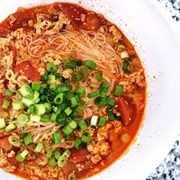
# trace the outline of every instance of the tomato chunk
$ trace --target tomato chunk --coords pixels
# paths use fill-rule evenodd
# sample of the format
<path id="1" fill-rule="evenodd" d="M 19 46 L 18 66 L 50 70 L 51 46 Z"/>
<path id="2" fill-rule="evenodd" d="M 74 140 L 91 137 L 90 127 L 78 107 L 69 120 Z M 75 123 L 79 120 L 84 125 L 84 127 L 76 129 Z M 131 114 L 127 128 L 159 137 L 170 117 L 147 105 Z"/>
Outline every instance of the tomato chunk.
<path id="1" fill-rule="evenodd" d="M 9 143 L 8 138 L 9 137 L 4 137 L 0 139 L 0 148 L 2 148 L 6 150 L 6 151 L 10 151 L 12 149 L 12 145 Z"/>
<path id="2" fill-rule="evenodd" d="M 86 160 L 86 155 L 87 157 L 88 153 L 87 149 L 82 149 L 76 150 L 74 149 L 71 151 L 71 155 L 69 159 L 70 162 L 77 163 L 82 162 Z"/>
<path id="3" fill-rule="evenodd" d="M 33 81 L 40 81 L 40 74 L 34 66 L 28 61 L 25 61 L 19 64 L 14 67 L 14 71 L 15 73 L 19 73 L 24 75 L 29 79 Z"/>
<path id="4" fill-rule="evenodd" d="M 135 107 L 132 103 L 128 98 L 129 97 L 123 96 L 122 96 L 118 98 L 117 104 L 118 106 L 117 111 L 121 114 L 122 120 L 123 125 L 126 126 L 135 119 L 136 115 Z"/>
<path id="5" fill-rule="evenodd" d="M 4 27 L 0 25 L 0 37 L 6 37 L 7 34 L 11 32 L 9 29 Z"/>

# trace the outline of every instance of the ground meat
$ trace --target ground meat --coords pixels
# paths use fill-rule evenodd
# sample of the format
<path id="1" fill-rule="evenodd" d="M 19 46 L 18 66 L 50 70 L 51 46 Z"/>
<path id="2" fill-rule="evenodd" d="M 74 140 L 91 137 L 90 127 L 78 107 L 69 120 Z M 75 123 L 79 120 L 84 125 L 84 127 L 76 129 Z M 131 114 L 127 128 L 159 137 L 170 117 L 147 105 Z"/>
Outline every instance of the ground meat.
<path id="1" fill-rule="evenodd" d="M 119 41 L 122 37 L 122 35 L 118 29 L 113 25 L 109 28 L 109 32 L 111 32 L 113 37 L 114 42 L 118 43 Z"/>
<path id="2" fill-rule="evenodd" d="M 95 154 L 93 157 L 92 155 L 90 160 L 95 164 L 97 164 L 100 160 L 101 162 L 102 158 L 99 154 Z"/>
<path id="3" fill-rule="evenodd" d="M 98 130 L 97 135 L 97 141 L 100 141 L 107 140 L 109 136 L 109 131 L 112 127 L 113 126 L 109 123 L 107 123 L 104 127 L 100 127 Z"/>

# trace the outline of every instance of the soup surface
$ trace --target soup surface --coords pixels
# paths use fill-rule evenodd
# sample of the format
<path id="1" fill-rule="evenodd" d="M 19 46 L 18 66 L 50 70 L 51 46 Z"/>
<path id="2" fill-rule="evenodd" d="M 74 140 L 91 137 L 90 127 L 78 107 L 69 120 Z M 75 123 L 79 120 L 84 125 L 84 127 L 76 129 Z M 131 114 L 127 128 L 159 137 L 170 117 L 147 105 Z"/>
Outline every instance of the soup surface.
<path id="1" fill-rule="evenodd" d="M 7 172 L 32 180 L 82 179 L 93 175 L 107 167 L 122 155 L 134 138 L 142 122 L 146 96 L 146 84 L 144 70 L 133 46 L 119 29 L 102 15 L 85 9 L 75 4 L 61 3 L 54 3 L 27 9 L 20 8 L 0 23 L 0 167 Z"/>

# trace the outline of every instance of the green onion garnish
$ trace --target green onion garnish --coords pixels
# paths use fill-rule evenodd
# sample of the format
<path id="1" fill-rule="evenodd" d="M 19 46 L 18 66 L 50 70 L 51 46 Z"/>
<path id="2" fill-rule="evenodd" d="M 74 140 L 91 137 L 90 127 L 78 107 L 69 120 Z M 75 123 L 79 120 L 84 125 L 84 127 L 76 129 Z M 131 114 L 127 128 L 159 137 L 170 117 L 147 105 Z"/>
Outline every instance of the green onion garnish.
<path id="1" fill-rule="evenodd" d="M 3 101 L 2 108 L 4 109 L 8 109 L 8 108 L 10 105 L 11 101 L 6 99 Z"/>
<path id="2" fill-rule="evenodd" d="M 48 72 L 56 72 L 57 71 L 57 67 L 54 63 L 50 62 L 46 64 L 46 68 Z"/>
<path id="3" fill-rule="evenodd" d="M 55 144 L 60 144 L 61 143 L 61 139 L 60 134 L 59 132 L 54 132 L 52 135 L 52 142 Z"/>
<path id="4" fill-rule="evenodd" d="M 100 90 L 99 89 L 95 91 L 89 93 L 88 96 L 90 98 L 96 98 L 100 96 Z"/>
<path id="5" fill-rule="evenodd" d="M 78 125 L 84 132 L 87 128 L 87 124 L 85 120 L 81 120 L 79 122 L 78 120 Z"/>
<path id="6" fill-rule="evenodd" d="M 120 96 L 121 95 L 123 90 L 123 86 L 121 85 L 116 85 L 114 92 L 114 96 Z"/>
<path id="7" fill-rule="evenodd" d="M 23 140 L 26 146 L 30 145 L 31 143 L 32 145 L 33 139 L 31 134 L 27 134 L 24 138 Z"/>
<path id="8" fill-rule="evenodd" d="M 93 70 L 96 68 L 96 63 L 94 61 L 90 60 L 86 60 L 85 62 L 85 66 Z"/>
<path id="9" fill-rule="evenodd" d="M 99 117 L 98 126 L 104 126 L 106 123 L 106 117 Z"/>
<path id="10" fill-rule="evenodd" d="M 11 97 L 13 94 L 13 92 L 8 89 L 5 91 L 5 95 Z"/>

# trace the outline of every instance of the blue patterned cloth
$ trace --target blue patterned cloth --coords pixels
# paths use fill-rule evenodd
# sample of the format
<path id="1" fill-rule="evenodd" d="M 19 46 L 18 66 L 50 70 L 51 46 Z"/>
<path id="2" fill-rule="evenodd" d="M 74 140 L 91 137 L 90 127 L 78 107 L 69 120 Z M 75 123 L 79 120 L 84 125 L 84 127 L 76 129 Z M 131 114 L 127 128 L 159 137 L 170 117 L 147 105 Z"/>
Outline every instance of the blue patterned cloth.
<path id="1" fill-rule="evenodd" d="M 180 180 L 180 134 L 178 139 L 175 143 L 172 149 L 164 160 L 155 170 L 146 180 Z M 180 22 L 180 0 L 158 0 L 166 9 L 167 12 L 169 12 L 173 19 L 178 23 Z"/>
<path id="2" fill-rule="evenodd" d="M 165 7 L 169 12 L 174 20 L 180 22 L 180 0 L 157 0 L 163 5 L 161 6 L 165 6 Z"/>

